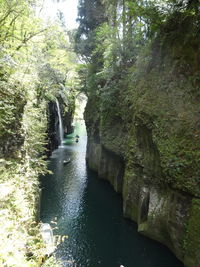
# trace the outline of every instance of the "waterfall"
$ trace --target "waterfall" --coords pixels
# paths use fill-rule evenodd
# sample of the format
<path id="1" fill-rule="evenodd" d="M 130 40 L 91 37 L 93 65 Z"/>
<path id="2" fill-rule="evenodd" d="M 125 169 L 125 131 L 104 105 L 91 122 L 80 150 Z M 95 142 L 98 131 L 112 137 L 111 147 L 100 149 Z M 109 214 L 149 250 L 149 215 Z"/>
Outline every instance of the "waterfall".
<path id="1" fill-rule="evenodd" d="M 60 109 L 59 103 L 57 99 L 56 100 L 57 110 L 58 112 L 59 124 L 59 128 L 60 142 L 61 146 L 63 142 L 63 136 L 64 134 L 62 121 Z"/>

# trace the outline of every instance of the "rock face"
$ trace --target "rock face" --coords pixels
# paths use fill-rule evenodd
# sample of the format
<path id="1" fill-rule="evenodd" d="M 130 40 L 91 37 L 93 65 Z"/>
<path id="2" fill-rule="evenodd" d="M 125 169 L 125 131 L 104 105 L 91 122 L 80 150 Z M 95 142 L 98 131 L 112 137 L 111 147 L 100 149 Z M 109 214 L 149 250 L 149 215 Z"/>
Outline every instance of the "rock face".
<path id="1" fill-rule="evenodd" d="M 89 167 L 94 170 L 99 172 L 98 173 L 99 177 L 103 179 L 107 179 L 113 186 L 116 192 L 122 193 L 122 189 L 124 173 L 124 163 L 119 156 L 110 151 L 105 149 L 104 147 L 99 144 L 92 143 L 88 143 L 87 152 L 87 159 Z"/>
<path id="2" fill-rule="evenodd" d="M 73 128 L 72 124 L 75 110 L 75 100 L 70 102 L 63 96 L 64 97 L 59 97 L 59 100 L 61 113 L 63 125 L 64 130 L 64 134 L 68 134 L 72 133 L 74 129 Z"/>
<path id="3" fill-rule="evenodd" d="M 48 103 L 48 107 L 47 111 L 48 117 L 48 127 L 47 131 L 48 135 L 48 146 L 47 144 L 48 157 L 51 153 L 51 152 L 59 146 L 59 124 L 58 113 L 56 105 L 56 103 L 52 101 Z"/>
<path id="4" fill-rule="evenodd" d="M 124 216 L 133 220 L 138 223 L 138 231 L 143 234 L 164 244 L 171 249 L 178 258 L 188 267 L 195 267 L 200 266 L 200 255 L 199 251 L 200 245 L 200 227 L 198 223 L 200 219 L 199 199 L 185 190 L 177 188 L 168 182 L 161 165 L 162 157 L 156 143 L 153 138 L 152 124 L 147 120 L 135 117 L 133 126 L 125 127 L 121 120 L 116 118 L 115 115 L 108 115 L 106 121 L 101 112 L 101 100 L 97 97 L 90 97 L 85 110 L 85 120 L 87 128 L 88 137 L 87 154 L 86 158 L 89 167 L 98 172 L 99 177 L 108 180 L 115 190 L 117 192 L 121 193 L 123 197 L 123 208 Z"/>

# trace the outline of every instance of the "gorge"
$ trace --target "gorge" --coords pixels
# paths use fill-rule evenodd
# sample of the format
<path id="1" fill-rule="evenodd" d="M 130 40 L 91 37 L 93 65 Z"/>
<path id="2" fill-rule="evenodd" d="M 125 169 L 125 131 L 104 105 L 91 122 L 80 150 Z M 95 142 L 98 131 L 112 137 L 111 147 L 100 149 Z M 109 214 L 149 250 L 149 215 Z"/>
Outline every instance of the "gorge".
<path id="1" fill-rule="evenodd" d="M 129 221 L 123 218 L 122 209 L 122 201 L 119 195 L 115 193 L 109 185 L 97 177 L 96 173 L 89 170 L 86 166 L 85 158 L 87 138 L 84 123 L 80 120 L 76 122 L 74 134 L 69 135 L 64 139 L 63 146 L 53 151 L 48 168 L 53 172 L 42 179 L 42 184 L 43 188 L 42 195 L 41 220 L 46 223 L 50 223 L 53 227 L 52 221 L 56 221 L 57 229 L 53 231 L 55 235 L 68 236 L 68 238 L 58 246 L 55 253 L 58 260 L 60 260 L 63 266 L 80 266 L 89 267 L 106 266 L 113 267 L 122 265 L 127 267 L 138 266 L 158 267 L 163 266 L 181 267 L 182 265 L 166 248 L 158 243 L 144 237 L 137 233 L 137 226 Z M 74 141 L 76 133 L 80 136 L 80 140 L 78 144 Z M 71 162 L 65 166 L 63 162 L 66 158 L 70 158 Z M 113 165 L 116 169 L 118 165 Z"/>
<path id="2" fill-rule="evenodd" d="M 113 267 L 117 266 L 132 267 L 150 267 L 173 266 L 200 267 L 200 127 L 199 60 L 200 2 L 195 0 L 137 0 L 80 0 L 78 6 L 77 29 L 70 30 L 66 27 L 64 13 L 59 9 L 53 21 L 43 18 L 40 12 L 43 8 L 40 1 L 13 0 L 13 1 L 1 0 L 0 7 L 0 158 L 0 266 L 17 267 L 36 266 Z M 49 223 L 53 229 L 57 243 L 56 251 L 49 258 L 45 252 L 45 244 L 41 237 L 40 228 L 41 223 Z M 78 110 L 85 97 L 87 101 L 84 113 L 84 121 Z M 59 5 L 63 1 L 51 1 Z"/>

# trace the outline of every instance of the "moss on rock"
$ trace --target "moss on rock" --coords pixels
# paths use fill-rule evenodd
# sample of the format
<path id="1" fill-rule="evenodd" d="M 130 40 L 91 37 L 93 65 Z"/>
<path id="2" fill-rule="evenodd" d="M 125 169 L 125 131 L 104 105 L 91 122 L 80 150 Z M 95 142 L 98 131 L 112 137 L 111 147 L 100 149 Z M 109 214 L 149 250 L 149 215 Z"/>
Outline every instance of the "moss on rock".
<path id="1" fill-rule="evenodd" d="M 185 252 L 184 262 L 186 266 L 193 266 L 197 267 L 200 266 L 200 257 L 199 253 L 200 249 L 200 205 L 200 199 L 193 198 L 191 209 L 190 211 L 190 215 L 186 228 L 186 236 L 184 240 L 184 244 L 183 245 Z"/>

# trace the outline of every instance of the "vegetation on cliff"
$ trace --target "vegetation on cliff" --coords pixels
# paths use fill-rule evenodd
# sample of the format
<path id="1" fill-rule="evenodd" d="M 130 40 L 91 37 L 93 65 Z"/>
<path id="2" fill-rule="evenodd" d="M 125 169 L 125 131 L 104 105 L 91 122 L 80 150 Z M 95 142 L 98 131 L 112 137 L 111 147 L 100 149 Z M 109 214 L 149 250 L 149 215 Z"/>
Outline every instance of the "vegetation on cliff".
<path id="1" fill-rule="evenodd" d="M 199 171 L 200 150 L 199 143 L 199 80 L 198 54 L 199 48 L 199 1 L 131 1 L 127 0 L 123 1 L 113 0 L 96 1 L 96 5 L 102 5 L 97 14 L 92 11 L 94 7 L 89 0 L 81 1 L 79 12 L 79 19 L 80 25 L 76 36 L 77 40 L 77 52 L 81 53 L 86 62 L 80 71 L 80 76 L 82 80 L 82 89 L 92 98 L 96 98 L 101 112 L 100 121 L 103 143 L 108 146 L 111 140 L 106 140 L 106 134 L 111 126 L 116 125 L 119 121 L 123 122 L 123 131 L 127 136 L 127 143 L 124 139 L 122 154 L 137 154 L 135 146 L 137 142 L 135 136 L 128 138 L 137 131 L 137 126 L 139 122 L 146 125 L 152 132 L 153 140 L 158 148 L 161 162 L 162 172 L 155 175 L 154 183 L 166 184 L 196 196 L 200 196 Z M 118 131 L 113 132 L 113 143 Z"/>
<path id="2" fill-rule="evenodd" d="M 1 208 L 0 225 L 1 230 L 0 261 L 0 266 L 40 266 L 44 259 L 44 245 L 41 240 L 37 223 L 39 196 L 39 175 L 46 173 L 45 148 L 47 141 L 47 112 L 48 102 L 60 96 L 64 99 L 66 108 L 70 108 L 74 103 L 74 99 L 76 83 L 74 81 L 75 76 L 76 58 L 75 54 L 71 51 L 69 38 L 63 24 L 59 19 L 52 24 L 42 21 L 36 13 L 39 11 L 38 1 L 29 1 L 23 0 L 11 1 L 1 0 L 0 6 L 0 99 L 0 170 L 0 204 Z"/>

